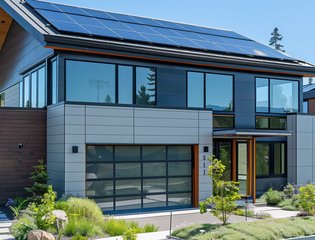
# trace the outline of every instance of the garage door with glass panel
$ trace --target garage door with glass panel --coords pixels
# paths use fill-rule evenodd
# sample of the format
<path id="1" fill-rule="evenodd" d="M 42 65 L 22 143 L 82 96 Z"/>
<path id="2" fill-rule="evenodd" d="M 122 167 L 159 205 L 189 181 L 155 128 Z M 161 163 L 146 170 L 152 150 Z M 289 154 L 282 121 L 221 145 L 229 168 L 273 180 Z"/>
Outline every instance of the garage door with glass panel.
<path id="1" fill-rule="evenodd" d="M 132 146 L 87 146 L 86 151 L 86 196 L 94 199 L 104 211 L 123 211 L 145 209 L 143 210 L 157 209 L 192 207 L 192 146 Z"/>

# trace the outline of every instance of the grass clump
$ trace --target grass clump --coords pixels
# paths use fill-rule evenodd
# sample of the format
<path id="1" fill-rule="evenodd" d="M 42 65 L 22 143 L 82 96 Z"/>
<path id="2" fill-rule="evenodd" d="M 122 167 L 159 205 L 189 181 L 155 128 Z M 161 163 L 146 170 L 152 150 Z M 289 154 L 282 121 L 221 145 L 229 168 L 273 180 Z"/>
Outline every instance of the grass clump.
<path id="1" fill-rule="evenodd" d="M 144 225 L 143 228 L 143 232 L 147 233 L 152 232 L 157 232 L 159 228 L 153 224 L 148 224 L 148 223 Z"/>
<path id="2" fill-rule="evenodd" d="M 117 219 L 109 218 L 103 225 L 103 230 L 111 236 L 117 236 L 122 235 L 131 228 L 137 233 L 143 232 L 141 228 L 137 222 L 132 221 L 128 221 L 121 219 Z"/>
<path id="3" fill-rule="evenodd" d="M 315 217 L 309 217 L 307 218 L 279 219 L 273 219 L 263 220 L 255 222 L 249 222 L 237 223 L 229 224 L 225 226 L 219 225 L 204 224 L 198 225 L 193 225 L 189 227 L 172 232 L 174 236 L 180 238 L 189 240 L 224 239 L 231 239 L 235 240 L 242 239 L 256 239 L 260 240 L 271 239 L 269 240 L 278 239 L 282 239 L 303 236 L 315 235 Z M 201 229 L 206 231 L 205 234 L 201 234 L 200 231 Z"/>
<path id="4" fill-rule="evenodd" d="M 293 211 L 298 211 L 299 209 L 298 202 L 296 198 L 288 198 L 290 199 L 286 199 L 280 202 L 278 205 L 280 207 L 284 210 Z"/>
<path id="5" fill-rule="evenodd" d="M 104 234 L 100 226 L 97 225 L 91 221 L 90 221 L 86 219 L 81 219 L 79 220 L 73 220 L 68 223 L 65 228 L 64 233 L 67 236 L 74 236 L 78 235 L 90 237 L 97 236 L 103 236 Z"/>
<path id="6" fill-rule="evenodd" d="M 283 192 L 277 191 L 278 190 L 274 190 L 271 188 L 264 194 L 265 196 L 264 198 L 267 204 L 267 205 L 271 206 L 275 206 L 279 204 L 280 202 L 284 200 L 284 196 Z"/>

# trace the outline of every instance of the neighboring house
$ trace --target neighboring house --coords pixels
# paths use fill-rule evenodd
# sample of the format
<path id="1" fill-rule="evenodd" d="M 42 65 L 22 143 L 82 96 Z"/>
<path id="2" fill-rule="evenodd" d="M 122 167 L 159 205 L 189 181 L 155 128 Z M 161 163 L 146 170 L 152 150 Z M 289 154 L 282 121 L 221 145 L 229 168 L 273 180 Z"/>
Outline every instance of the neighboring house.
<path id="1" fill-rule="evenodd" d="M 303 86 L 303 112 L 306 113 L 315 114 L 315 84 L 311 83 L 308 84 Z"/>
<path id="2" fill-rule="evenodd" d="M 135 211 L 194 207 L 211 194 L 211 182 L 207 174 L 209 163 L 207 159 L 213 154 L 222 160 L 227 167 L 223 177 L 240 182 L 240 192 L 253 198 L 272 187 L 281 188 L 289 182 L 301 184 L 314 181 L 315 162 L 313 150 L 312 116 L 301 115 L 303 104 L 302 77 L 315 76 L 315 67 L 310 64 L 297 60 L 234 32 L 146 18 L 29 0 L 1 0 L 0 5 L 1 26 L 0 37 L 0 92 L 1 100 L 0 119 L 7 115 L 7 120 L 2 122 L 3 130 L 14 131 L 0 136 L 0 142 L 8 146 L 0 148 L 0 172 L 6 171 L 11 183 L 1 193 L 3 198 L 15 194 L 21 194 L 22 185 L 14 189 L 16 181 L 26 184 L 29 169 L 33 162 L 42 157 L 47 161 L 50 182 L 59 195 L 77 195 L 95 199 L 105 211 Z M 33 116 L 33 120 L 26 123 L 26 114 Z M 24 174 L 16 175 L 21 169 L 25 170 Z M 12 154 L 5 158 L 3 153 Z M 47 119 L 41 119 L 43 112 Z"/>

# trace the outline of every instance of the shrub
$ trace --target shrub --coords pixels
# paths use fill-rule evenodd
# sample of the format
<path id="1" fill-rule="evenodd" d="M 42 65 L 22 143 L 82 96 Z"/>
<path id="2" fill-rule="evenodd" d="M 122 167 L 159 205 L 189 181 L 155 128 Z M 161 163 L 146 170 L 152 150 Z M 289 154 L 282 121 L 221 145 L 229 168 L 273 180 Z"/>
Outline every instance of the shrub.
<path id="1" fill-rule="evenodd" d="M 27 239 L 27 235 L 29 231 L 37 229 L 37 227 L 34 222 L 34 220 L 29 216 L 22 216 L 17 221 L 13 223 L 10 229 L 10 232 L 12 235 L 16 240 L 25 240 Z"/>
<path id="2" fill-rule="evenodd" d="M 160 227 L 158 227 L 153 224 L 148 224 L 148 223 L 144 225 L 143 228 L 143 232 L 147 233 L 152 232 L 157 232 L 159 228 Z"/>
<path id="3" fill-rule="evenodd" d="M 53 190 L 51 185 L 50 187 L 49 185 L 48 192 L 44 194 L 43 198 L 40 200 L 40 204 L 38 204 L 34 202 L 30 205 L 29 209 L 32 213 L 36 225 L 39 229 L 46 230 L 51 228 L 54 227 L 55 219 L 55 218 L 52 214 L 52 212 L 55 208 L 55 204 L 56 194 Z"/>
<path id="4" fill-rule="evenodd" d="M 70 239 L 73 240 L 87 240 L 89 239 L 85 236 L 79 235 L 75 235 L 75 236 Z"/>
<path id="5" fill-rule="evenodd" d="M 245 209 L 241 208 L 237 208 L 233 213 L 236 215 L 243 216 L 245 216 L 246 212 L 245 213 Z M 255 215 L 254 211 L 252 210 L 247 210 L 247 216 L 250 217 L 254 217 Z"/>
<path id="6" fill-rule="evenodd" d="M 137 240 L 136 231 L 136 229 L 132 228 L 129 229 L 124 233 L 122 237 L 123 237 L 123 240 Z"/>
<path id="7" fill-rule="evenodd" d="M 42 159 L 38 161 L 38 165 L 34 166 L 35 171 L 31 173 L 31 177 L 30 178 L 33 182 L 33 186 L 29 187 L 25 187 L 25 191 L 31 194 L 34 200 L 35 201 L 40 202 L 40 200 L 43 196 L 44 194 L 48 192 L 48 189 L 49 187 L 47 183 L 48 179 L 48 175 L 46 165 L 45 165 L 43 160 Z"/>
<path id="8" fill-rule="evenodd" d="M 295 188 L 295 186 L 289 183 L 290 184 L 288 184 L 284 187 L 283 192 L 286 198 L 292 198 L 294 194 Z"/>
<path id="9" fill-rule="evenodd" d="M 298 201 L 297 197 L 294 197 L 297 195 L 294 195 L 293 198 L 287 199 L 284 200 L 279 203 L 278 206 L 285 210 L 292 211 L 297 211 L 299 209 L 298 205 Z"/>
<path id="10" fill-rule="evenodd" d="M 85 218 L 97 223 L 102 223 L 104 220 L 103 212 L 95 202 L 95 201 L 89 199 L 83 198 L 77 198 L 71 197 L 65 202 L 60 201 L 57 205 L 58 208 L 65 211 L 69 216 L 72 215 L 77 215 L 79 219 L 80 218 Z"/>
<path id="11" fill-rule="evenodd" d="M 265 198 L 267 205 L 274 206 L 278 205 L 284 198 L 284 194 L 282 192 L 275 190 L 274 191 L 271 187 L 264 195 L 265 195 Z"/>
<path id="12" fill-rule="evenodd" d="M 78 235 L 91 237 L 96 236 L 100 236 L 104 235 L 102 229 L 97 225 L 91 221 L 86 219 L 80 219 L 76 220 L 71 220 L 66 226 L 64 230 L 64 234 L 67 236 L 74 236 Z"/>
<path id="13" fill-rule="evenodd" d="M 307 185 L 299 188 L 300 192 L 298 195 L 298 203 L 300 210 L 310 215 L 314 215 L 315 209 L 315 187 L 313 184 L 309 184 Z"/>

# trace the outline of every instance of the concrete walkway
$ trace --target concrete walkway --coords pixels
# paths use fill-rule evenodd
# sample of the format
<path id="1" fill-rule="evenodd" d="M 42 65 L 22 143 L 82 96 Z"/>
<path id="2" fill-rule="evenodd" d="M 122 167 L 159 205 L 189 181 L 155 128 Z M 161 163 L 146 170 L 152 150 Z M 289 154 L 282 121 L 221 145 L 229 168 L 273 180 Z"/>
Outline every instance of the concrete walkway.
<path id="1" fill-rule="evenodd" d="M 10 231 L 9 229 L 12 224 L 12 222 L 10 221 L 0 221 L 0 240 L 2 240 L 15 239 L 10 235 Z"/>
<path id="2" fill-rule="evenodd" d="M 254 206 L 252 209 L 255 213 L 256 214 L 260 212 L 270 213 L 268 214 L 270 214 L 272 218 L 285 218 L 294 217 L 300 212 L 298 211 L 290 211 L 282 210 L 281 208 L 277 207 L 262 206 L 256 207 Z"/>

